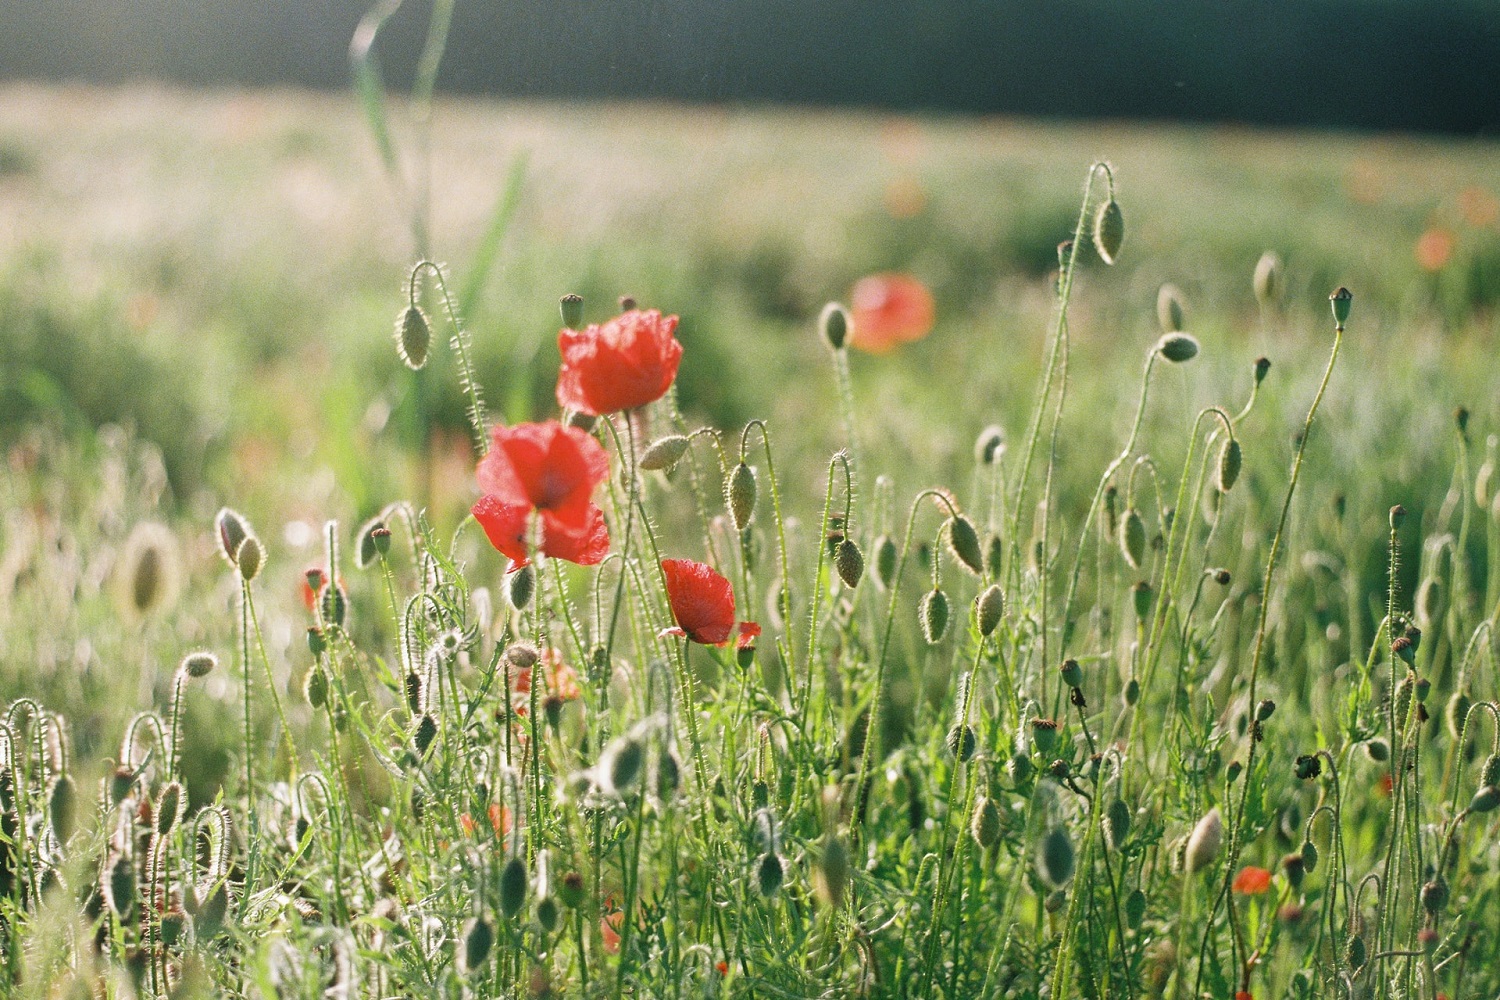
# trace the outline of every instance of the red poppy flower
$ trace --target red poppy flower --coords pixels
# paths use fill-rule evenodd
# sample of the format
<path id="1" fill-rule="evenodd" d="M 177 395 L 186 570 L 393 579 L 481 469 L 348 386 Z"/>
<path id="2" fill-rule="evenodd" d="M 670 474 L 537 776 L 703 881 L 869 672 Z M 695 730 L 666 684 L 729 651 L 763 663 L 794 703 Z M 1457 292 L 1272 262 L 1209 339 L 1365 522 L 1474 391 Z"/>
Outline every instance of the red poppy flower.
<path id="1" fill-rule="evenodd" d="M 678 323 L 677 315 L 663 317 L 658 310 L 630 310 L 600 325 L 591 325 L 582 331 L 562 329 L 558 340 L 562 361 L 555 395 L 560 406 L 584 413 L 598 415 L 640 407 L 663 396 L 676 376 L 683 349 L 673 335 Z"/>
<path id="2" fill-rule="evenodd" d="M 477 480 L 484 494 L 471 510 L 494 547 L 511 559 L 515 569 L 528 562 L 528 522 L 533 511 L 541 517 L 543 553 L 587 566 L 600 562 L 609 550 L 609 537 L 602 511 L 590 501 L 595 488 L 608 476 L 608 458 L 601 445 L 583 431 L 554 422 L 493 428 L 493 449 L 478 463 Z"/>
<path id="3" fill-rule="evenodd" d="M 669 601 L 677 627 L 664 630 L 663 634 L 684 636 L 692 641 L 710 645 L 723 645 L 735 630 L 735 612 L 732 586 L 726 578 L 704 563 L 680 559 L 665 559 L 660 563 L 665 576 Z M 761 631 L 760 626 L 753 622 L 740 622 L 738 627 L 739 637 L 737 645 L 742 648 L 751 644 Z"/>
<path id="4" fill-rule="evenodd" d="M 1247 895 L 1257 895 L 1265 892 L 1269 889 L 1272 878 L 1271 872 L 1265 869 L 1254 866 L 1244 866 L 1236 876 L 1232 884 L 1232 890 L 1237 893 Z"/>
<path id="5" fill-rule="evenodd" d="M 849 344 L 873 353 L 885 353 L 906 342 L 923 338 L 931 329 L 935 319 L 935 304 L 932 294 L 922 282 L 908 274 L 884 273 L 862 278 L 854 287 L 851 294 L 852 330 L 849 337 Z"/>

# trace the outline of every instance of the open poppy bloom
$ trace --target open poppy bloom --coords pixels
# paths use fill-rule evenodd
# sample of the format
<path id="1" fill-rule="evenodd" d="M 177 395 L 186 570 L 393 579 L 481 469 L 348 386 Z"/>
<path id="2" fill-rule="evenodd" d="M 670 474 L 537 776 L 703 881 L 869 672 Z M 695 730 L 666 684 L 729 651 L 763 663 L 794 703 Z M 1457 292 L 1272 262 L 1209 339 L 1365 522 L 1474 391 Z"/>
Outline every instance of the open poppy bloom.
<path id="1" fill-rule="evenodd" d="M 729 580 L 704 563 L 682 559 L 665 559 L 660 563 L 665 576 L 669 601 L 677 627 L 667 629 L 661 634 L 681 636 L 705 645 L 722 645 L 728 641 L 736 626 L 733 590 Z M 737 646 L 743 648 L 752 644 L 762 629 L 755 622 L 739 622 Z"/>
<path id="2" fill-rule="evenodd" d="M 1237 874 L 1232 884 L 1232 890 L 1236 893 L 1247 895 L 1257 895 L 1265 892 L 1269 889 L 1272 878 L 1271 872 L 1265 869 L 1254 866 L 1245 866 Z"/>
<path id="3" fill-rule="evenodd" d="M 662 315 L 658 310 L 630 310 L 600 325 L 590 325 L 583 330 L 562 329 L 558 342 L 562 360 L 555 396 L 561 407 L 596 416 L 642 406 L 663 397 L 676 375 L 683 349 L 674 336 L 679 317 Z"/>
<path id="4" fill-rule="evenodd" d="M 855 284 L 850 298 L 852 327 L 849 344 L 872 353 L 885 353 L 906 342 L 920 339 L 930 332 L 935 320 L 935 304 L 932 294 L 922 282 L 910 275 L 898 273 L 882 273 L 863 278 Z"/>
<path id="5" fill-rule="evenodd" d="M 598 442 L 581 430 L 550 421 L 492 428 L 493 447 L 477 466 L 477 480 L 484 495 L 470 509 L 494 547 L 512 560 L 512 570 L 528 562 L 528 523 L 533 511 L 540 516 L 542 553 L 586 566 L 600 562 L 609 551 L 609 536 L 601 509 L 590 500 L 594 491 L 608 474 L 608 456 Z"/>

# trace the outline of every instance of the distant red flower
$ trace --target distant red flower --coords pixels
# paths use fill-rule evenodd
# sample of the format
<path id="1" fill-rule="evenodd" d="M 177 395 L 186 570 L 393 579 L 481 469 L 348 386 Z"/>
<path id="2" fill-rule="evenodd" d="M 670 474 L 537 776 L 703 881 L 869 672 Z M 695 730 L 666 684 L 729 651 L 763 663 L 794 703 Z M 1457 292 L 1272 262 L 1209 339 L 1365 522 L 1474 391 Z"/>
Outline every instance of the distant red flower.
<path id="1" fill-rule="evenodd" d="M 595 489 L 608 476 L 608 458 L 601 445 L 583 431 L 554 421 L 493 428 L 493 449 L 478 463 L 477 480 L 484 494 L 471 510 L 493 546 L 512 560 L 514 569 L 528 562 L 528 521 L 534 510 L 543 524 L 541 548 L 546 555 L 585 565 L 600 563 L 609 550 L 609 537 L 602 511 L 590 500 Z"/>
<path id="2" fill-rule="evenodd" d="M 666 629 L 663 634 L 683 636 L 693 641 L 709 645 L 723 645 L 735 630 L 735 612 L 732 586 L 726 578 L 704 563 L 680 559 L 665 559 L 660 563 L 665 576 L 669 602 L 678 627 Z M 739 637 L 737 645 L 742 648 L 751 644 L 761 631 L 760 626 L 753 622 L 740 622 L 738 627 Z"/>
<path id="3" fill-rule="evenodd" d="M 555 394 L 560 406 L 587 414 L 600 415 L 642 406 L 663 396 L 676 376 L 683 349 L 673 335 L 679 321 L 676 315 L 663 317 L 659 311 L 632 309 L 600 325 L 591 325 L 583 330 L 562 329 L 558 341 L 562 362 Z"/>
<path id="4" fill-rule="evenodd" d="M 300 591 L 303 602 L 308 612 L 312 612 L 316 604 L 318 597 L 326 580 L 326 575 L 321 568 L 315 566 L 309 568 L 305 571 Z"/>
<path id="5" fill-rule="evenodd" d="M 851 293 L 852 330 L 849 336 L 849 344 L 872 353 L 885 353 L 906 342 L 923 338 L 931 329 L 935 319 L 935 304 L 932 294 L 922 282 L 910 275 L 898 273 L 883 273 L 866 277 L 857 282 Z"/>
<path id="6" fill-rule="evenodd" d="M 1235 1000 L 1253 1000 L 1253 995 L 1248 991 L 1241 990 L 1236 992 L 1235 996 Z"/>
<path id="7" fill-rule="evenodd" d="M 1245 866 L 1237 874 L 1232 884 L 1232 890 L 1237 893 L 1247 895 L 1256 895 L 1264 893 L 1269 889 L 1272 878 L 1272 873 L 1265 869 L 1254 866 Z"/>
<path id="8" fill-rule="evenodd" d="M 582 697 L 576 673 L 564 660 L 561 653 L 554 647 L 548 647 L 542 654 L 546 680 L 546 689 L 550 695 L 566 702 Z"/>

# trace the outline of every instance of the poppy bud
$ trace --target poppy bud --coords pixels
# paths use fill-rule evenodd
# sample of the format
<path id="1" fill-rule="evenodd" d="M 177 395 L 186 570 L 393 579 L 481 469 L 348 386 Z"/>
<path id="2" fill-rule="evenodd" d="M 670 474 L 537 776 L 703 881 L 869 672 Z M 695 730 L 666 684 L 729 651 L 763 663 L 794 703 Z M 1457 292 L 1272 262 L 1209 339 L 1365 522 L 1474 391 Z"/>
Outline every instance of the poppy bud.
<path id="1" fill-rule="evenodd" d="M 220 543 L 220 552 L 231 565 L 235 564 L 240 546 L 250 533 L 247 522 L 240 514 L 226 507 L 221 509 L 215 517 L 215 524 Z"/>
<path id="2" fill-rule="evenodd" d="M 668 749 L 664 749 L 658 758 L 656 778 L 656 794 L 658 798 L 665 802 L 672 800 L 681 784 L 681 767 L 675 755 Z"/>
<path id="3" fill-rule="evenodd" d="M 489 923 L 482 917 L 476 917 L 470 921 L 464 936 L 464 968 L 470 975 L 480 970 L 486 965 L 493 942 L 493 931 Z"/>
<path id="4" fill-rule="evenodd" d="M 1094 219 L 1093 234 L 1094 245 L 1101 259 L 1108 265 L 1113 265 L 1116 261 L 1125 235 L 1123 214 L 1117 202 L 1112 198 L 1100 206 Z"/>
<path id="5" fill-rule="evenodd" d="M 110 779 L 110 803 L 119 804 L 132 792 L 136 776 L 129 768 L 122 766 L 116 769 Z M 8 812 L 12 805 L 9 788 L 10 776 L 6 774 L 0 777 L 0 813 Z M 0 848 L 0 856 L 4 855 L 4 848 Z"/>
<path id="6" fill-rule="evenodd" d="M 1297 777 L 1303 780 L 1312 780 L 1321 774 L 1322 766 L 1321 759 L 1316 755 L 1299 755 L 1294 762 L 1294 770 Z"/>
<path id="7" fill-rule="evenodd" d="M 508 663 L 519 670 L 529 670 L 539 662 L 540 654 L 534 645 L 524 642 L 512 643 L 506 650 L 505 656 Z"/>
<path id="8" fill-rule="evenodd" d="M 1217 487 L 1220 493 L 1228 493 L 1236 483 L 1242 467 L 1242 451 L 1239 442 L 1231 436 L 1224 444 L 1220 453 L 1218 467 Z"/>
<path id="9" fill-rule="evenodd" d="M 1281 867 L 1289 883 L 1294 890 L 1299 890 L 1305 877 L 1306 870 L 1303 857 L 1297 853 L 1289 853 L 1282 858 Z"/>
<path id="10" fill-rule="evenodd" d="M 175 827 L 180 820 L 186 806 L 183 786 L 174 780 L 164 787 L 158 799 L 155 816 L 157 830 L 158 834 L 165 836 Z"/>
<path id="11" fill-rule="evenodd" d="M 1139 701 L 1140 693 L 1140 686 L 1137 678 L 1131 678 L 1126 684 L 1122 692 L 1122 696 L 1124 703 L 1128 706 L 1133 706 Z"/>
<path id="12" fill-rule="evenodd" d="M 1243 771 L 1243 764 L 1238 760 L 1232 760 L 1226 769 L 1226 781 L 1232 785 Z"/>
<path id="13" fill-rule="evenodd" d="M 955 725 L 949 730 L 946 740 L 947 751 L 961 763 L 966 762 L 973 756 L 976 744 L 976 736 L 972 727 L 967 725 Z"/>
<path id="14" fill-rule="evenodd" d="M 327 642 L 323 630 L 316 626 L 309 626 L 306 631 L 307 644 L 310 651 L 314 657 L 320 657 L 327 647 Z"/>
<path id="15" fill-rule="evenodd" d="M 1226 568 L 1218 568 L 1211 571 L 1211 575 L 1216 583 L 1221 586 L 1228 586 L 1232 581 L 1232 575 Z"/>
<path id="16" fill-rule="evenodd" d="M 198 651 L 187 655 L 181 662 L 179 669 L 189 677 L 196 679 L 201 679 L 211 672 L 216 666 L 218 662 L 217 658 L 212 652 Z"/>
<path id="17" fill-rule="evenodd" d="M 1045 881 L 1052 886 L 1059 888 L 1067 883 L 1074 875 L 1076 859 L 1073 845 L 1065 829 L 1061 827 L 1053 827 L 1044 839 L 1039 856 L 1039 871 Z"/>
<path id="18" fill-rule="evenodd" d="M 1019 786 L 1024 784 L 1031 776 L 1033 772 L 1033 765 L 1030 757 L 1022 753 L 1015 753 L 1007 763 L 1006 768 L 1008 773 L 1015 785 Z"/>
<path id="19" fill-rule="evenodd" d="M 162 944 L 169 948 L 175 946 L 181 938 L 186 925 L 187 915 L 179 906 L 174 906 L 161 915 L 159 926 L 159 931 Z"/>
<path id="20" fill-rule="evenodd" d="M 725 484 L 725 500 L 733 523 L 736 529 L 742 531 L 746 529 L 754 512 L 757 495 L 757 485 L 754 471 L 742 460 L 732 471 Z"/>
<path id="21" fill-rule="evenodd" d="M 844 306 L 836 302 L 829 302 L 824 307 L 819 318 L 819 333 L 827 345 L 834 351 L 842 350 L 846 343 L 849 331 L 849 315 Z"/>
<path id="22" fill-rule="evenodd" d="M 1481 814 L 1488 813 L 1495 810 L 1500 804 L 1500 787 L 1489 785 L 1479 789 L 1472 799 L 1468 808 L 1470 812 Z"/>
<path id="23" fill-rule="evenodd" d="M 1147 541 L 1144 521 L 1138 510 L 1131 506 L 1125 511 L 1120 536 L 1121 551 L 1128 565 L 1133 569 L 1138 569 L 1143 562 Z"/>
<path id="24" fill-rule="evenodd" d="M 1156 304 L 1158 321 L 1163 333 L 1181 332 L 1184 325 L 1184 309 L 1180 291 L 1175 285 L 1168 283 L 1162 285 L 1159 290 Z"/>
<path id="25" fill-rule="evenodd" d="M 1209 867 L 1216 859 L 1222 842 L 1223 828 L 1222 818 L 1218 807 L 1214 807 L 1196 824 L 1187 841 L 1184 859 L 1185 870 L 1190 874 Z"/>
<path id="26" fill-rule="evenodd" d="M 1056 720 L 1041 718 L 1033 718 L 1030 723 L 1032 742 L 1038 751 L 1045 755 L 1050 753 L 1057 745 L 1059 740 L 1060 724 Z"/>
<path id="27" fill-rule="evenodd" d="M 637 740 L 627 736 L 611 745 L 605 756 L 605 771 L 612 789 L 618 792 L 632 785 L 640 774 L 645 757 L 644 746 Z"/>
<path id="28" fill-rule="evenodd" d="M 1257 386 L 1263 381 L 1271 366 L 1271 361 L 1267 358 L 1262 356 L 1256 359 L 1253 365 L 1253 375 L 1255 383 Z"/>
<path id="29" fill-rule="evenodd" d="M 57 840 L 61 843 L 66 843 L 74 829 L 77 802 L 76 785 L 71 775 L 61 773 L 52 785 L 48 802 L 48 816 L 50 825 Z"/>
<path id="30" fill-rule="evenodd" d="M 547 932 L 551 933 L 556 930 L 561 915 L 557 900 L 550 896 L 545 896 L 537 901 L 536 908 L 536 913 L 538 921 Z"/>
<path id="31" fill-rule="evenodd" d="M 1150 614 L 1154 591 L 1150 584 L 1143 580 L 1136 583 L 1132 588 L 1132 596 L 1133 606 L 1137 619 L 1142 622 L 1146 621 Z"/>
<path id="32" fill-rule="evenodd" d="M 1345 945 L 1345 958 L 1350 968 L 1357 971 L 1363 967 L 1367 958 L 1367 949 L 1362 935 L 1355 934 L 1348 938 Z"/>
<path id="33" fill-rule="evenodd" d="M 431 714 L 423 714 L 419 720 L 413 736 L 413 743 L 419 755 L 425 756 L 437 736 L 437 725 Z"/>
<path id="34" fill-rule="evenodd" d="M 1004 593 L 998 584 L 992 584 L 976 598 L 977 623 L 981 636 L 988 637 L 994 632 L 1003 618 L 1005 607 Z"/>
<path id="35" fill-rule="evenodd" d="M 1270 699 L 1263 699 L 1257 704 L 1255 716 L 1257 722 L 1262 722 L 1267 721 L 1274 713 L 1276 709 L 1276 705 L 1274 701 Z"/>
<path id="36" fill-rule="evenodd" d="M 347 597 L 342 585 L 330 579 L 324 584 L 320 597 L 320 611 L 324 621 L 335 627 L 343 627 L 347 612 Z"/>
<path id="37" fill-rule="evenodd" d="M 390 532 L 381 519 L 377 517 L 367 522 L 358 531 L 355 564 L 358 569 L 369 568 L 383 553 L 379 545 L 384 545 L 385 552 L 389 550 Z M 377 541 L 375 535 L 377 531 L 381 532 L 381 540 Z"/>
<path id="38" fill-rule="evenodd" d="M 783 884 L 785 875 L 784 864 L 781 858 L 773 852 L 768 852 L 760 858 L 756 868 L 757 889 L 764 898 L 772 898 L 777 894 Z"/>
<path id="39" fill-rule="evenodd" d="M 975 460 L 978 465 L 993 465 L 1004 452 L 1006 439 L 1004 429 L 998 425 L 989 425 L 980 432 L 975 441 Z"/>
<path id="40" fill-rule="evenodd" d="M 688 437 L 678 434 L 672 434 L 663 437 L 652 443 L 642 454 L 638 463 L 640 468 L 647 471 L 670 471 L 689 449 L 690 441 Z"/>
<path id="41" fill-rule="evenodd" d="M 984 796 L 977 801 L 971 824 L 971 834 L 976 843 L 982 848 L 988 849 L 998 841 L 1001 830 L 1001 818 L 996 804 L 991 798 Z"/>
<path id="42" fill-rule="evenodd" d="M 1280 294 L 1282 262 L 1274 251 L 1266 251 L 1259 259 L 1254 271 L 1253 287 L 1256 298 L 1262 307 L 1270 306 Z"/>
<path id="43" fill-rule="evenodd" d="M 836 545 L 834 556 L 834 564 L 839 577 L 846 587 L 855 588 L 864 572 L 864 558 L 859 546 L 853 540 L 846 537 Z"/>
<path id="44" fill-rule="evenodd" d="M 1472 704 L 1470 697 L 1465 691 L 1459 690 L 1452 695 L 1445 710 L 1446 724 L 1451 736 L 1455 739 L 1460 738 Z"/>
<path id="45" fill-rule="evenodd" d="M 565 328 L 575 330 L 582 328 L 583 322 L 584 299 L 576 293 L 569 293 L 562 296 L 559 301 L 559 305 L 562 323 Z"/>
<path id="46" fill-rule="evenodd" d="M 950 549 L 955 557 L 966 567 L 978 576 L 984 573 L 985 565 L 978 535 L 973 523 L 965 516 L 960 514 L 949 519 L 946 535 Z"/>
<path id="47" fill-rule="evenodd" d="M 1448 900 L 1449 892 L 1445 881 L 1440 878 L 1425 883 L 1420 890 L 1420 900 L 1423 907 L 1428 913 L 1435 916 L 1441 912 Z"/>
<path id="48" fill-rule="evenodd" d="M 523 610 L 530 604 L 535 590 L 535 574 L 532 564 L 528 564 L 511 573 L 508 578 L 508 595 L 511 605 L 518 611 Z"/>
<path id="49" fill-rule="evenodd" d="M 239 570 L 241 578 L 247 583 L 253 581 L 258 574 L 263 564 L 264 550 L 258 539 L 253 535 L 248 535 L 242 541 L 236 554 L 235 563 Z"/>
<path id="50" fill-rule="evenodd" d="M 1319 852 L 1315 844 L 1310 840 L 1304 840 L 1299 853 L 1304 870 L 1309 873 L 1315 871 L 1319 860 Z"/>
<path id="51" fill-rule="evenodd" d="M 875 578 L 883 589 L 888 589 L 894 577 L 898 558 L 897 544 L 887 535 L 880 535 L 874 544 L 875 558 L 873 566 Z"/>
<path id="52" fill-rule="evenodd" d="M 1104 819 L 1104 832 L 1108 845 L 1116 851 L 1122 850 L 1132 824 L 1131 809 L 1120 799 L 1114 799 L 1107 808 Z"/>
<path id="53" fill-rule="evenodd" d="M 327 677 L 318 666 L 314 666 L 308 673 L 304 683 L 304 694 L 309 705 L 315 709 L 321 708 L 327 703 L 328 687 Z"/>
<path id="54" fill-rule="evenodd" d="M 1144 917 L 1147 906 L 1147 898 L 1141 889 L 1137 888 L 1130 893 L 1125 902 L 1125 915 L 1128 926 L 1132 929 L 1138 929 Z"/>
<path id="55" fill-rule="evenodd" d="M 395 339 L 400 359 L 412 370 L 420 370 L 426 364 L 429 354 L 431 339 L 430 325 L 424 312 L 416 305 L 408 305 L 398 318 L 395 327 Z"/>
<path id="56" fill-rule="evenodd" d="M 130 913 L 138 893 L 138 881 L 135 867 L 130 858 L 123 855 L 116 855 L 107 868 L 106 875 L 101 884 L 101 888 L 106 904 L 118 919 L 125 919 Z"/>
<path id="57" fill-rule="evenodd" d="M 1456 427 L 1460 435 L 1466 435 L 1471 413 L 1467 407 L 1461 405 L 1456 407 L 1453 414 Z"/>
<path id="58" fill-rule="evenodd" d="M 1441 610 L 1442 588 L 1440 580 L 1435 576 L 1428 576 L 1420 586 L 1415 600 L 1417 620 L 1425 628 L 1432 628 Z"/>
<path id="59" fill-rule="evenodd" d="M 514 917 L 523 907 L 527 891 L 527 874 L 524 862 L 519 857 L 512 857 L 502 870 L 499 883 L 499 899 L 501 911 L 507 919 Z"/>
<path id="60" fill-rule="evenodd" d="M 944 592 L 934 586 L 922 599 L 919 609 L 919 622 L 924 638 L 929 645 L 936 645 L 941 641 L 946 632 L 949 616 L 949 602 Z"/>
<path id="61" fill-rule="evenodd" d="M 1352 294 L 1346 287 L 1340 287 L 1330 295 L 1330 301 L 1337 328 L 1342 331 L 1349 315 L 1352 301 Z"/>
<path id="62" fill-rule="evenodd" d="M 576 908 L 584 901 L 585 885 L 583 877 L 578 872 L 568 872 L 561 878 L 558 889 L 558 897 L 570 908 Z"/>
<path id="63" fill-rule="evenodd" d="M 851 864 L 847 849 L 838 838 L 830 836 L 826 841 L 814 869 L 815 885 L 819 895 L 827 905 L 834 909 L 841 908 L 851 875 Z"/>
<path id="64" fill-rule="evenodd" d="M 1199 342 L 1190 334 L 1176 332 L 1163 335 L 1158 341 L 1154 349 L 1169 361 L 1176 363 L 1184 363 L 1195 357 L 1199 352 Z"/>
<path id="65" fill-rule="evenodd" d="M 1500 785 L 1500 754 L 1492 754 L 1485 761 L 1482 767 L 1480 785 L 1485 786 L 1493 786 Z"/>

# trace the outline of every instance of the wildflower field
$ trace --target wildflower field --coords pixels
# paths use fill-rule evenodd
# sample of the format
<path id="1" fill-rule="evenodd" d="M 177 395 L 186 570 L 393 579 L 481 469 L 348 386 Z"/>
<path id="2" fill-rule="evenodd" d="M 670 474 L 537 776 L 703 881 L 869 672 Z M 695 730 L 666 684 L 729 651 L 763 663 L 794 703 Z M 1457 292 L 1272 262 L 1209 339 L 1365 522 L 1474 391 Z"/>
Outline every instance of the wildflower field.
<path id="1" fill-rule="evenodd" d="M 431 114 L 366 116 L 349 96 L 7 87 L 0 94 L 0 996 L 27 997 L 539 997 L 1476 998 L 1500 992 L 1500 479 L 1500 144 L 1472 141 L 624 105 L 435 103 Z"/>

